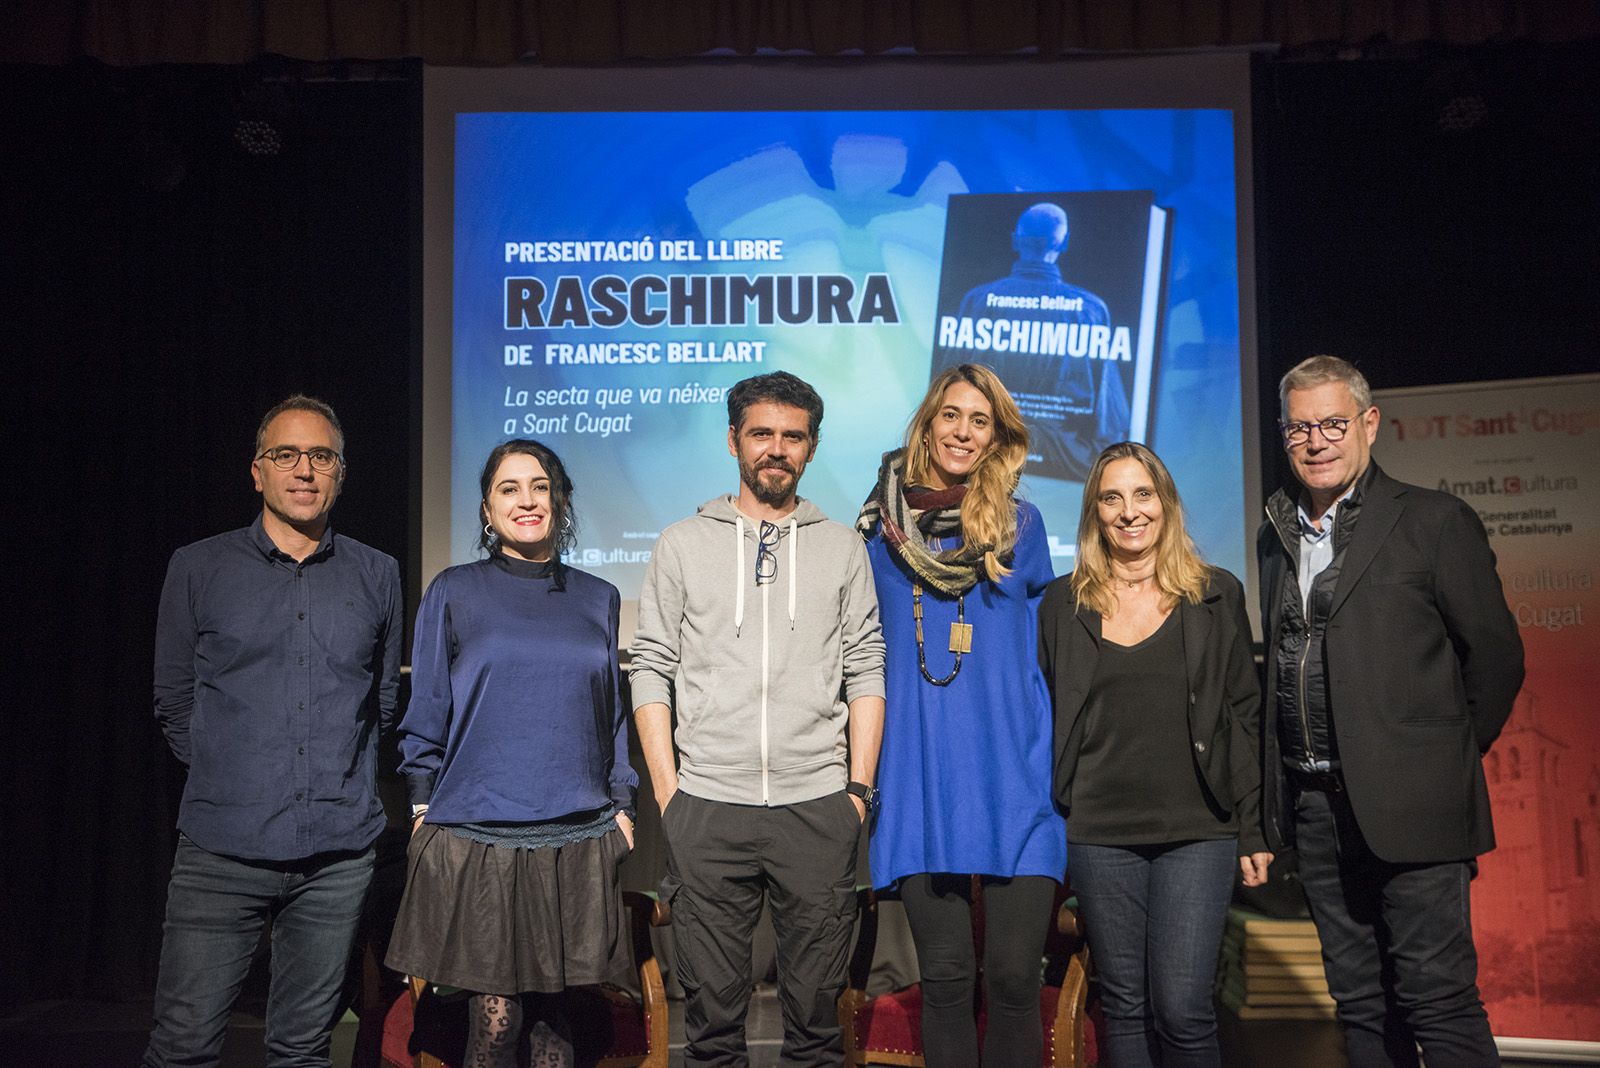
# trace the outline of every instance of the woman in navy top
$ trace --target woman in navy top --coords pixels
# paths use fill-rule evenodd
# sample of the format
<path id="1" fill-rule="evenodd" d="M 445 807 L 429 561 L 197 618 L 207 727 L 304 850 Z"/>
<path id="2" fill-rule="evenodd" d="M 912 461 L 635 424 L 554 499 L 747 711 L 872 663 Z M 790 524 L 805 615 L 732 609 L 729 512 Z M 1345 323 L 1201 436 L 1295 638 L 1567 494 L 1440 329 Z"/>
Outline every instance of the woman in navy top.
<path id="1" fill-rule="evenodd" d="M 885 731 L 877 778 L 881 800 L 870 848 L 872 880 L 879 887 L 898 885 L 917 950 L 923 990 L 922 1044 L 929 1066 L 971 1066 L 981 1061 L 972 1001 L 976 973 L 969 897 L 972 874 L 982 875 L 985 919 L 985 976 L 988 1023 L 981 1059 L 984 1066 L 1036 1065 L 1040 1062 L 1039 962 L 1056 891 L 1066 867 L 1066 833 L 1050 797 L 1051 723 L 1047 691 L 1036 660 L 1036 607 L 1053 571 L 1039 510 L 1013 496 L 1027 452 L 1028 433 L 1015 403 L 992 370 L 964 364 L 937 377 L 908 425 L 904 447 L 887 454 L 857 526 L 867 536 L 887 650 Z"/>
<path id="2" fill-rule="evenodd" d="M 414 810 L 407 883 L 387 961 L 392 968 L 470 993 L 468 1065 L 512 1066 L 526 1020 L 536 1064 L 571 1063 L 572 1047 L 559 996 L 566 987 L 599 983 L 611 976 L 625 939 L 616 867 L 632 846 L 632 815 L 637 778 L 629 763 L 617 657 L 619 594 L 613 585 L 562 563 L 559 555 L 573 545 L 572 485 L 557 455 L 537 442 L 518 438 L 493 449 L 481 474 L 484 560 L 445 569 L 432 582 L 419 609 L 413 652 L 413 693 L 401 727 L 402 765 Z"/>
<path id="3" fill-rule="evenodd" d="M 1221 1067 L 1211 988 L 1236 871 L 1248 886 L 1264 882 L 1270 861 L 1260 820 L 1259 694 L 1241 585 L 1229 572 L 1205 564 L 1187 534 L 1175 484 L 1160 458 L 1140 443 L 1110 445 L 1097 459 L 1085 484 L 1074 572 L 1049 587 L 1040 610 L 1040 657 L 1055 700 L 1055 799 L 1067 816 L 1072 886 L 1079 899 L 1102 991 L 1105 1059 L 1111 1066 L 1188 1065 Z"/>

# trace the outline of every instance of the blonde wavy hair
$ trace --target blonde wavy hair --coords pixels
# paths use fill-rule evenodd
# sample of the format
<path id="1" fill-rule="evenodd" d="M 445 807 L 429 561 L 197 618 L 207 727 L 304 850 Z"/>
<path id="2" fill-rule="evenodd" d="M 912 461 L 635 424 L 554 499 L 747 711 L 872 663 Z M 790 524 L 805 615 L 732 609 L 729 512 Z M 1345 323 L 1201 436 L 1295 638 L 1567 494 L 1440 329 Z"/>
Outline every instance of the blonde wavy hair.
<path id="1" fill-rule="evenodd" d="M 1162 525 L 1156 548 L 1155 578 L 1167 607 L 1175 605 L 1180 598 L 1196 604 L 1202 599 L 1214 569 L 1204 562 L 1186 529 L 1182 504 L 1169 470 L 1153 451 L 1142 444 L 1124 441 L 1107 447 L 1097 458 L 1085 482 L 1078 534 L 1076 566 L 1070 582 L 1078 605 L 1110 617 L 1117 605 L 1113 584 L 1109 549 L 1098 517 L 1098 502 L 1106 468 L 1119 460 L 1134 459 L 1148 472 L 1162 507 Z"/>
<path id="2" fill-rule="evenodd" d="M 997 581 L 1012 572 L 1002 561 L 1012 553 L 1016 539 L 1016 508 L 1014 495 L 1027 454 L 1029 434 L 1018 407 L 999 377 L 988 366 L 964 364 L 946 370 L 931 382 L 928 391 L 909 422 L 905 438 L 905 484 L 910 485 L 932 485 L 933 462 L 927 439 L 932 423 L 944 405 L 944 396 L 951 386 L 961 381 L 977 389 L 987 399 L 992 416 L 993 439 L 967 478 L 968 490 L 959 509 L 964 541 L 992 546 L 982 560 L 989 580 Z"/>

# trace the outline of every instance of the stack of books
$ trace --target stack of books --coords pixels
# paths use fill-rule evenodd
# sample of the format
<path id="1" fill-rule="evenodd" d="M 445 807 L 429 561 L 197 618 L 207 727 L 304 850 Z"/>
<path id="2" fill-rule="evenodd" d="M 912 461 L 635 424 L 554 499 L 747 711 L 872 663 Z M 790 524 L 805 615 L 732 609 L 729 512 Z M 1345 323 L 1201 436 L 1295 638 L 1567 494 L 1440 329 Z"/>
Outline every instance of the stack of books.
<path id="1" fill-rule="evenodd" d="M 1322 1019 L 1332 1017 L 1335 1004 L 1328 991 L 1321 958 L 1319 940 L 1312 920 L 1278 920 L 1242 908 L 1229 909 L 1218 974 L 1218 997 L 1222 1004 L 1241 1019 Z"/>

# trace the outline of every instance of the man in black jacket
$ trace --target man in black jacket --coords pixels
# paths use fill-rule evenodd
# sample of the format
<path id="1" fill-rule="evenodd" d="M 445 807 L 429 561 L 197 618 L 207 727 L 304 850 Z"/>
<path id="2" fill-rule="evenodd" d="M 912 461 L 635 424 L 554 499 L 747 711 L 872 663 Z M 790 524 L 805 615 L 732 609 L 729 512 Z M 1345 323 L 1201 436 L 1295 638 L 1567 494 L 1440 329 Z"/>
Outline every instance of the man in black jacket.
<path id="1" fill-rule="evenodd" d="M 1294 367 L 1280 383 L 1283 440 L 1301 490 L 1274 494 L 1258 537 L 1267 671 L 1265 722 L 1267 836 L 1272 849 L 1294 844 L 1352 1065 L 1418 1065 L 1418 1043 L 1429 1067 L 1499 1064 L 1477 984 L 1467 889 L 1478 855 L 1495 847 L 1481 757 L 1503 727 L 1523 677 L 1522 645 L 1501 589 L 1485 531 L 1470 507 L 1453 496 L 1394 481 L 1370 460 L 1380 418 L 1363 375 L 1343 359 L 1318 355 Z"/>

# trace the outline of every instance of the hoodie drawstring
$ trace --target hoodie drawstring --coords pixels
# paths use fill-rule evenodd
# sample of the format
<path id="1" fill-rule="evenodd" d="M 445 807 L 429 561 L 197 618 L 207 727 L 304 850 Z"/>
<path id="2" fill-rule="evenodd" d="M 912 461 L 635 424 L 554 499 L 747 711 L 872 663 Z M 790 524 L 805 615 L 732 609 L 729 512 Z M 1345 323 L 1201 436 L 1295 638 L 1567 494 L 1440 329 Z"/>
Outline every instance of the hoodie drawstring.
<path id="1" fill-rule="evenodd" d="M 736 515 L 736 541 L 737 545 L 736 564 L 736 598 L 734 622 L 736 634 L 742 626 L 745 602 L 745 589 L 743 580 L 745 573 L 744 521 L 741 515 Z"/>
<path id="2" fill-rule="evenodd" d="M 791 626 L 796 620 L 796 586 L 797 522 L 791 514 L 789 525 L 790 542 L 789 547 L 789 564 L 788 568 L 789 578 L 788 616 Z"/>

